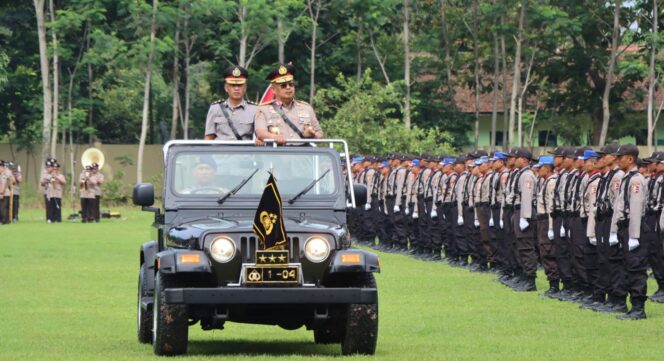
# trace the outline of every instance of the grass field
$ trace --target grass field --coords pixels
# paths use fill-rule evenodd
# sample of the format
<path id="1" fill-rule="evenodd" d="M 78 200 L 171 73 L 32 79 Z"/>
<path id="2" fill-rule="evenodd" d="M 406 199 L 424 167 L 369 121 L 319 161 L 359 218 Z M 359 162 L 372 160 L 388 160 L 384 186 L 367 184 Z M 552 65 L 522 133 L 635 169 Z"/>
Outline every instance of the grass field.
<path id="1" fill-rule="evenodd" d="M 440 263 L 425 263 L 401 255 L 381 254 L 383 272 L 377 276 L 380 304 L 379 341 L 376 355 L 372 357 L 349 357 L 349 359 L 412 360 L 664 360 L 664 305 L 649 303 L 645 306 L 649 320 L 634 322 L 622 322 L 609 315 L 580 310 L 578 306 L 547 299 L 535 293 L 515 293 L 493 281 L 494 275 L 472 273 Z M 139 245 L 147 239 L 151 215 L 133 210 L 123 210 L 124 220 L 108 220 L 98 224 L 67 223 L 50 225 L 43 223 L 43 211 L 23 211 L 21 223 L 0 227 L 0 360 L 128 360 L 155 359 L 150 346 L 139 344 L 136 339 L 135 315 L 136 287 Z M 312 333 L 305 330 L 286 331 L 277 327 L 228 324 L 224 331 L 203 332 L 197 324 L 190 329 L 189 359 L 321 360 L 341 357 L 338 345 L 314 345 Z M 547 282 L 540 273 L 537 286 L 544 291 Z M 649 294 L 656 287 L 650 283 Z"/>

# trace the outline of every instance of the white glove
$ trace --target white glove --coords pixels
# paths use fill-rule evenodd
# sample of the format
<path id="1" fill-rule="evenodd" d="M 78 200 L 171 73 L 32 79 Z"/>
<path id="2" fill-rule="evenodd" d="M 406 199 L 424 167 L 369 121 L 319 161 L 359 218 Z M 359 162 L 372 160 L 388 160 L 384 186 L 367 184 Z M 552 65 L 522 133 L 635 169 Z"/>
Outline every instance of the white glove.
<path id="1" fill-rule="evenodd" d="M 371 204 L 367 203 L 366 202 L 364 209 L 365 207 L 365 211 L 369 211 L 371 208 Z"/>
<path id="2" fill-rule="evenodd" d="M 628 249 L 629 251 L 633 251 L 634 250 L 640 246 L 639 239 L 629 238 L 628 243 Z"/>
<path id="3" fill-rule="evenodd" d="M 562 238 L 566 238 L 566 231 L 564 227 L 565 226 L 561 226 L 560 233 L 560 237 Z"/>
<path id="4" fill-rule="evenodd" d="M 610 233 L 609 240 L 609 245 L 611 246 L 615 246 L 619 243 L 617 235 L 617 233 Z"/>
<path id="5" fill-rule="evenodd" d="M 410 209 L 407 207 L 405 210 L 405 214 L 408 215 L 410 214 Z"/>
<path id="6" fill-rule="evenodd" d="M 529 227 L 529 225 L 528 221 L 524 218 L 520 218 L 519 221 L 519 226 L 522 231 Z"/>
<path id="7" fill-rule="evenodd" d="M 384 213 L 385 215 L 389 215 L 388 211 L 386 210 L 388 209 L 384 209 Z"/>
<path id="8" fill-rule="evenodd" d="M 435 208 L 433 209 L 432 210 L 430 214 L 430 218 L 432 218 L 433 219 L 438 217 L 438 215 L 436 210 Z"/>
<path id="9" fill-rule="evenodd" d="M 500 229 L 503 229 L 504 228 L 504 224 L 502 218 L 499 222 Z"/>
<path id="10" fill-rule="evenodd" d="M 476 228 L 480 226 L 480 224 L 478 220 L 479 219 L 475 219 L 474 221 L 474 225 Z"/>
<path id="11" fill-rule="evenodd" d="M 590 237 L 589 239 L 589 243 L 594 246 L 598 245 L 597 244 L 597 238 L 595 237 Z"/>
<path id="12" fill-rule="evenodd" d="M 393 209 L 394 213 L 399 213 L 400 211 L 400 207 L 397 205 L 395 205 Z"/>
<path id="13" fill-rule="evenodd" d="M 413 220 L 414 219 L 418 219 L 419 217 L 419 215 L 417 211 L 414 211 L 412 215 Z"/>
<path id="14" fill-rule="evenodd" d="M 464 224 L 463 218 L 462 216 L 458 216 L 457 223 L 460 226 Z"/>
<path id="15" fill-rule="evenodd" d="M 489 222 L 489 227 L 494 227 L 494 222 L 493 217 L 490 217 Z"/>
<path id="16" fill-rule="evenodd" d="M 552 228 L 549 228 L 547 234 L 547 236 L 549 240 L 553 240 L 554 238 L 554 232 Z"/>

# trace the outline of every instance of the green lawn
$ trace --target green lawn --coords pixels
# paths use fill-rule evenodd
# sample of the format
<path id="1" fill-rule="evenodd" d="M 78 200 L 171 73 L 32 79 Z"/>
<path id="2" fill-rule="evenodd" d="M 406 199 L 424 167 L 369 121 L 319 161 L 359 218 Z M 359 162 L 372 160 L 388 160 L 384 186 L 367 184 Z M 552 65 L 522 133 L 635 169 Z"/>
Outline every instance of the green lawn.
<path id="1" fill-rule="evenodd" d="M 622 322 L 609 315 L 583 310 L 574 305 L 547 299 L 535 293 L 522 294 L 513 292 L 493 281 L 494 275 L 472 273 L 439 263 L 424 263 L 401 255 L 381 254 L 383 272 L 376 277 L 380 292 L 380 316 L 377 360 L 621 360 L 664 360 L 664 305 L 648 303 L 646 307 L 649 320 L 634 322 Z M 20 224 L 0 227 L 0 360 L 120 360 L 155 359 L 151 347 L 136 342 L 135 305 L 139 245 L 148 237 L 151 214 L 123 210 L 124 220 L 106 220 L 99 224 L 44 224 L 42 211 L 23 211 Z M 228 324 L 224 331 L 202 332 L 197 324 L 190 329 L 189 359 L 329 359 L 340 356 L 339 345 L 314 345 L 312 333 L 305 330 L 286 331 L 277 327 Z M 538 285 L 543 291 L 547 283 L 540 274 Z M 650 294 L 655 286 L 651 282 Z"/>

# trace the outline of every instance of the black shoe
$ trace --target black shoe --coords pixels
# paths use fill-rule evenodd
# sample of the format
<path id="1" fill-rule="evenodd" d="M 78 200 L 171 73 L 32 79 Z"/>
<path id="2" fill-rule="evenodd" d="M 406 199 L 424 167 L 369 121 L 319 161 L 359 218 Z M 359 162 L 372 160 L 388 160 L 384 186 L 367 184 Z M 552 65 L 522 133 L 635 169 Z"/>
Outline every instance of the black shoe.
<path id="1" fill-rule="evenodd" d="M 543 293 L 543 296 L 550 298 L 555 298 L 555 294 L 556 296 L 560 291 L 559 285 L 559 281 L 549 281 L 550 287 L 548 290 Z"/>
<path id="2" fill-rule="evenodd" d="M 514 291 L 521 292 L 531 292 L 536 291 L 536 289 L 535 276 L 525 276 L 518 286 L 514 288 Z"/>
<path id="3" fill-rule="evenodd" d="M 660 303 L 664 303 L 664 289 L 660 288 L 659 290 L 649 297 L 650 300 L 654 302 Z"/>
<path id="4" fill-rule="evenodd" d="M 620 303 L 608 302 L 601 306 L 593 309 L 599 312 L 612 313 L 626 313 L 627 311 L 627 307 L 625 303 Z"/>
<path id="5" fill-rule="evenodd" d="M 481 268 L 481 265 L 479 263 L 475 262 L 471 263 L 469 267 L 468 267 L 471 272 L 479 272 Z"/>
<path id="6" fill-rule="evenodd" d="M 565 288 L 558 293 L 553 297 L 561 301 L 566 301 L 570 298 L 573 293 L 573 291 L 572 290 L 568 288 Z"/>
<path id="7" fill-rule="evenodd" d="M 643 309 L 634 309 L 633 307 L 633 309 L 626 313 L 621 315 L 616 316 L 617 319 L 622 320 L 636 320 L 645 319 L 647 318 L 645 313 Z"/>

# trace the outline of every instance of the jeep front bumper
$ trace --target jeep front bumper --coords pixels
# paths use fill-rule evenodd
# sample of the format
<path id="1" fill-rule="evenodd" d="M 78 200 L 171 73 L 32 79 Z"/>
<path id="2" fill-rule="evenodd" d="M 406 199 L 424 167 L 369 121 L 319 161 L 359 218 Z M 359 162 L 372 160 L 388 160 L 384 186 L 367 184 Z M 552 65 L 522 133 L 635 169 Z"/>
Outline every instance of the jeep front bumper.
<path id="1" fill-rule="evenodd" d="M 166 303 L 179 304 L 299 304 L 369 304 L 377 303 L 378 295 L 376 288 L 344 288 L 292 287 L 277 288 L 239 287 L 225 287 L 221 288 L 171 288 L 165 290 Z"/>

